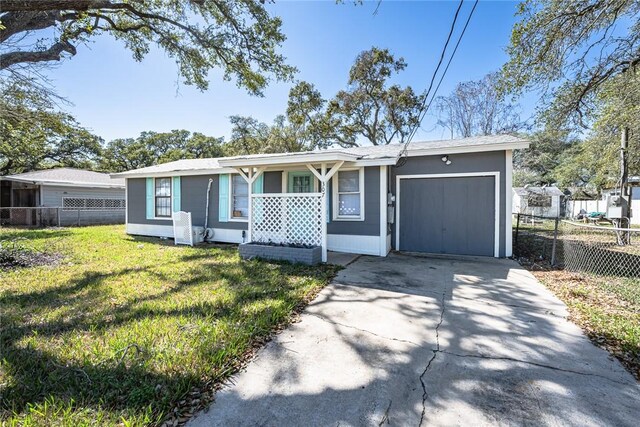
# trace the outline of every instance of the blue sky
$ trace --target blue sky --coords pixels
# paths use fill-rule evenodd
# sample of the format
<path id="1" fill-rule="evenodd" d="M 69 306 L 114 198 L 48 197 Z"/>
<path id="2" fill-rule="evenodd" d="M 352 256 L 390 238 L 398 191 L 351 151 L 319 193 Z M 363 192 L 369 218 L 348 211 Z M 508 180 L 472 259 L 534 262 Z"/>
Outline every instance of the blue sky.
<path id="1" fill-rule="evenodd" d="M 276 115 L 284 112 L 290 83 L 271 83 L 263 98 L 251 96 L 231 82 L 223 81 L 219 71 L 210 72 L 210 90 L 203 92 L 181 83 L 175 63 L 160 50 L 154 50 L 140 63 L 134 61 L 129 51 L 108 36 L 102 36 L 85 46 L 79 47 L 78 54 L 50 71 L 48 75 L 57 91 L 74 104 L 64 108 L 74 115 L 81 124 L 107 140 L 123 137 L 135 137 L 142 131 L 167 131 L 173 129 L 185 129 L 228 138 L 230 133 L 229 115 L 249 115 L 269 124 Z M 360 6 L 346 0 L 344 4 L 337 4 L 333 1 L 279 1 L 267 8 L 283 20 L 283 31 L 288 37 L 280 51 L 300 70 L 296 78 L 312 82 L 327 99 L 345 87 L 349 69 L 358 53 L 374 46 L 389 48 L 395 55 L 404 57 L 409 67 L 393 80 L 422 92 L 426 87 L 435 67 L 457 5 L 458 1 L 382 1 L 377 14 L 373 14 L 377 3 L 368 1 Z M 448 94 L 458 82 L 478 79 L 501 66 L 506 59 L 505 50 L 515 18 L 516 2 L 481 0 L 438 94 Z M 446 138 L 449 133 L 435 126 L 435 119 L 428 115 L 415 140 Z M 466 0 L 459 22 L 461 28 L 473 2 Z M 530 117 L 533 101 L 522 103 L 523 118 Z"/>

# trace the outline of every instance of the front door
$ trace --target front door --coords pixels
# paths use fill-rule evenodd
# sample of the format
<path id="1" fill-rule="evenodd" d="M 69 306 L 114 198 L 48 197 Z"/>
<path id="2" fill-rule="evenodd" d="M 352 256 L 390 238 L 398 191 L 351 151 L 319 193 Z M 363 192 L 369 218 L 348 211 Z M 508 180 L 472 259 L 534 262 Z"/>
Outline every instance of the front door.
<path id="1" fill-rule="evenodd" d="M 309 171 L 302 171 L 298 172 L 288 172 L 288 181 L 287 192 L 292 193 L 310 193 L 314 191 L 314 185 L 313 174 Z"/>

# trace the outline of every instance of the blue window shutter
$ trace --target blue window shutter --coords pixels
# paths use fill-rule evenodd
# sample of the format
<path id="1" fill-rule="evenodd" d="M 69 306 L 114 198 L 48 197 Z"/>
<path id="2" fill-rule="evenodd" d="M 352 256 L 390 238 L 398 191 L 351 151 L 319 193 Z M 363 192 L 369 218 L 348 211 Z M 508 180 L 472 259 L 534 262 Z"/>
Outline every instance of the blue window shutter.
<path id="1" fill-rule="evenodd" d="M 263 188 L 264 184 L 263 183 L 264 173 L 262 173 L 254 182 L 252 192 L 255 194 L 259 194 L 263 193 Z"/>
<path id="2" fill-rule="evenodd" d="M 155 207 L 154 180 L 153 178 L 146 178 L 146 219 L 153 219 L 155 216 Z"/>
<path id="3" fill-rule="evenodd" d="M 179 212 L 181 209 L 181 180 L 180 176 L 172 177 L 172 212 Z"/>
<path id="4" fill-rule="evenodd" d="M 229 202 L 229 174 L 220 174 L 219 177 L 219 206 L 218 204 L 219 220 L 221 222 L 228 222 Z"/>

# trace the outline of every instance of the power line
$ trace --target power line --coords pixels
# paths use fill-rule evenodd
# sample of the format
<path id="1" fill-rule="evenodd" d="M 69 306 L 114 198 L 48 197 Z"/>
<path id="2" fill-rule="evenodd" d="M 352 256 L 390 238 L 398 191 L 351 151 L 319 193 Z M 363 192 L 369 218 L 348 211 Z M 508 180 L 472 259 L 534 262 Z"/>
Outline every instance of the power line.
<path id="1" fill-rule="evenodd" d="M 445 76 L 450 66 L 468 26 L 471 19 L 478 4 L 479 0 L 475 0 L 474 4 L 469 14 L 452 53 L 432 95 L 430 100 L 428 103 L 429 96 L 439 69 L 442 63 L 457 20 L 461 7 L 465 0 L 461 0 L 456 11 L 447 39 L 444 46 L 437 66 L 433 74 L 422 105 L 420 109 L 418 123 L 413 128 L 398 157 L 399 159 L 405 156 L 408 150 L 409 145 L 419 128 L 421 123 L 430 107 Z"/>
<path id="2" fill-rule="evenodd" d="M 463 5 L 464 0 L 460 0 L 458 7 L 455 13 L 454 18 L 451 25 L 448 36 L 444 45 L 436 68 L 433 74 L 428 88 L 426 94 L 421 110 L 426 107 L 426 100 L 431 90 L 439 69 L 442 64 L 449 43 L 453 34 L 459 13 Z"/>
<path id="3" fill-rule="evenodd" d="M 423 117 L 429 109 L 437 94 L 439 88 L 449 68 L 468 26 L 469 23 L 479 1 L 480 0 L 475 0 L 475 2 L 465 23 L 465 24 L 447 64 L 430 100 L 426 108 L 423 113 Z"/>

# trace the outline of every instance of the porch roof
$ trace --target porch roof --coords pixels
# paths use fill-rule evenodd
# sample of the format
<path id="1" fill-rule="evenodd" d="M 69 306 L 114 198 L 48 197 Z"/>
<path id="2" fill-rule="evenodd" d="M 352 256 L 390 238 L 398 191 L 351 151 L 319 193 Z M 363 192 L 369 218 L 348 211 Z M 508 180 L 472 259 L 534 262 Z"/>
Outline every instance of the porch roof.
<path id="1" fill-rule="evenodd" d="M 240 156 L 219 159 L 218 163 L 223 167 L 269 166 L 280 166 L 300 164 L 309 164 L 356 161 L 362 157 L 358 154 L 332 150 L 318 151 L 287 153 L 263 154 Z"/>

